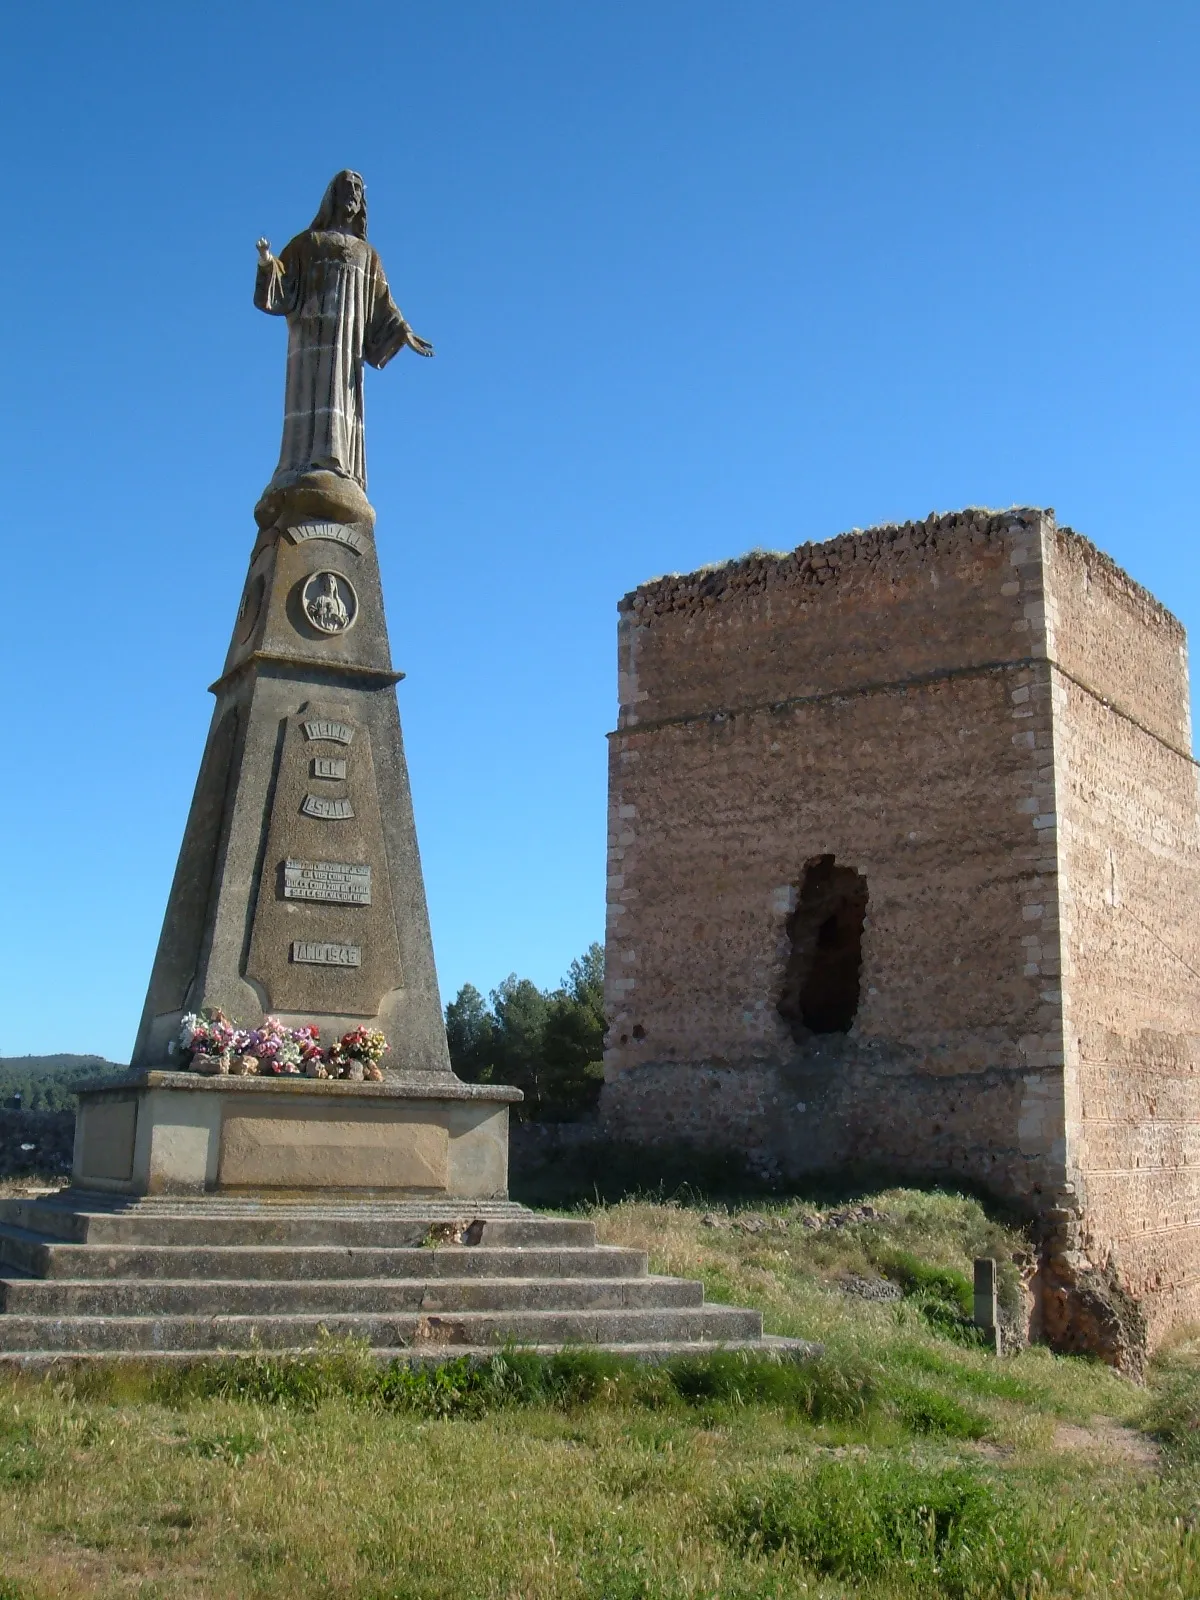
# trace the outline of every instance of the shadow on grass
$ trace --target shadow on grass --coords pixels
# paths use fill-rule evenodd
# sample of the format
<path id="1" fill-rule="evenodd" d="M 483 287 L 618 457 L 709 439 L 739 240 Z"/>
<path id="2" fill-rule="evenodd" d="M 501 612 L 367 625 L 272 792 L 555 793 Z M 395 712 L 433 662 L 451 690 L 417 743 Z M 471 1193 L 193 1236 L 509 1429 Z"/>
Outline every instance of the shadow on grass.
<path id="1" fill-rule="evenodd" d="M 645 1145 L 623 1141 L 598 1139 L 563 1152 L 514 1159 L 510 1179 L 511 1198 L 533 1207 L 563 1210 L 592 1203 L 616 1204 L 629 1199 L 732 1206 L 745 1202 L 800 1201 L 820 1208 L 847 1204 L 892 1187 L 907 1187 L 962 1195 L 978 1200 L 990 1218 L 1006 1226 L 1022 1227 L 1029 1218 L 967 1178 L 956 1174 L 904 1171 L 871 1164 L 850 1164 L 785 1180 L 764 1177 L 741 1156 L 684 1143 Z"/>

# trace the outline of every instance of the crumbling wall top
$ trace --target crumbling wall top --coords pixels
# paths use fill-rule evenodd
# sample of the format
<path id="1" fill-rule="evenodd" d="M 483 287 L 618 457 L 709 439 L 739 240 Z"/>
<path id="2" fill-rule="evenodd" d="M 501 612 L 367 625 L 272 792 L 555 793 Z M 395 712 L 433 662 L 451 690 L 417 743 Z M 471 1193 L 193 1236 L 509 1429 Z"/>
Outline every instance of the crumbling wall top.
<path id="1" fill-rule="evenodd" d="M 818 589 L 836 582 L 849 569 L 862 576 L 880 569 L 932 565 L 969 545 L 980 546 L 1027 531 L 1034 534 L 1042 520 L 1054 528 L 1053 508 L 1016 507 L 1005 510 L 971 507 L 958 511 L 931 514 L 924 519 L 849 531 L 825 541 L 807 542 L 790 551 L 754 550 L 740 557 L 684 574 L 672 573 L 650 580 L 626 594 L 618 604 L 619 613 L 631 613 L 639 623 L 651 623 L 656 616 L 687 614 L 706 609 L 726 598 L 783 589 Z M 1137 603 L 1147 619 L 1183 634 L 1182 626 L 1164 606 L 1085 537 L 1065 527 L 1054 529 L 1061 550 L 1076 550 L 1096 575 Z"/>
<path id="2" fill-rule="evenodd" d="M 695 611 L 733 594 L 753 594 L 776 588 L 811 588 L 836 583 L 842 570 L 852 566 L 862 572 L 902 562 L 920 564 L 965 544 L 980 544 L 1027 529 L 1033 532 L 1043 512 L 1031 507 L 1004 511 L 970 508 L 958 512 L 932 513 L 923 520 L 850 531 L 825 541 L 807 542 L 790 551 L 753 550 L 746 555 L 686 574 L 668 574 L 639 585 L 619 602 L 618 611 L 636 613 L 639 621 L 649 621 L 656 615 Z"/>
<path id="3" fill-rule="evenodd" d="M 1066 525 L 1055 529 L 1058 557 L 1076 566 L 1086 567 L 1091 583 L 1099 581 L 1126 601 L 1142 622 L 1161 626 L 1174 633 L 1182 644 L 1186 636 L 1184 626 L 1156 596 L 1135 580 L 1108 555 L 1085 536 Z"/>

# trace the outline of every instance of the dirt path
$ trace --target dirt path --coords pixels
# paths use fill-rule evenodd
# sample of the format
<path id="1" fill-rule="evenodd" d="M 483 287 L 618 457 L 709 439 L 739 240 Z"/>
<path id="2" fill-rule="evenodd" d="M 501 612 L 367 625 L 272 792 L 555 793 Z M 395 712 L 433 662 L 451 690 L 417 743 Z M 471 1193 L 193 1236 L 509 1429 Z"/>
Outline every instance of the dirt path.
<path id="1" fill-rule="evenodd" d="M 1084 1454 L 1096 1459 L 1138 1467 L 1145 1470 L 1154 1470 L 1159 1464 L 1159 1451 L 1154 1442 L 1138 1431 L 1104 1417 L 1095 1417 L 1089 1426 L 1063 1423 L 1054 1428 L 1053 1447 L 1058 1450 Z"/>

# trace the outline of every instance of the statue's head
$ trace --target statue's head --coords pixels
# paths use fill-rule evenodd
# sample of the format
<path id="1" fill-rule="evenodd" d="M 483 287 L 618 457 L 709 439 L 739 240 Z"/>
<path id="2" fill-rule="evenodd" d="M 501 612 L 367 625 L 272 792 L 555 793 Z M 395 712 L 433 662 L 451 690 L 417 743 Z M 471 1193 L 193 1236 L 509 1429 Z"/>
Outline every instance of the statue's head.
<path id="1" fill-rule="evenodd" d="M 338 229 L 353 233 L 365 240 L 367 219 L 364 182 L 359 173 L 346 169 L 336 174 L 327 187 L 318 212 L 311 225 L 311 231 Z"/>

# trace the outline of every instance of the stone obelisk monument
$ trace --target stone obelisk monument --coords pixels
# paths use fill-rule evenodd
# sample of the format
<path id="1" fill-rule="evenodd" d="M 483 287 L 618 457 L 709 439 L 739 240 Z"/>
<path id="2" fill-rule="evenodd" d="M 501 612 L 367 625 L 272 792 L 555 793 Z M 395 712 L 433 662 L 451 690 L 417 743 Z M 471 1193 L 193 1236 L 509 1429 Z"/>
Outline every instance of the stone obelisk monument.
<path id="1" fill-rule="evenodd" d="M 125 1100 L 83 1097 L 76 1180 L 123 1190 L 356 1187 L 480 1194 L 504 1191 L 508 1108 L 516 1090 L 460 1084 L 449 1064 L 407 775 L 375 545 L 375 514 L 366 496 L 362 367 L 381 368 L 406 349 L 432 357 L 394 302 L 378 255 L 367 239 L 365 193 L 360 176 L 345 170 L 332 179 L 312 224 L 275 257 L 261 239 L 254 299 L 260 311 L 286 319 L 288 342 L 283 441 L 278 467 L 254 510 L 258 530 L 223 672 L 212 687 L 216 704 L 151 977 Z M 391 1046 L 383 1086 L 273 1078 L 202 1078 L 174 1071 L 171 1049 L 184 1015 L 208 1007 L 253 1028 L 269 1014 L 292 1026 L 316 1022 L 327 1040 L 361 1024 L 385 1033 Z M 166 1094 L 191 1131 L 192 1152 L 181 1168 L 155 1108 Z"/>

